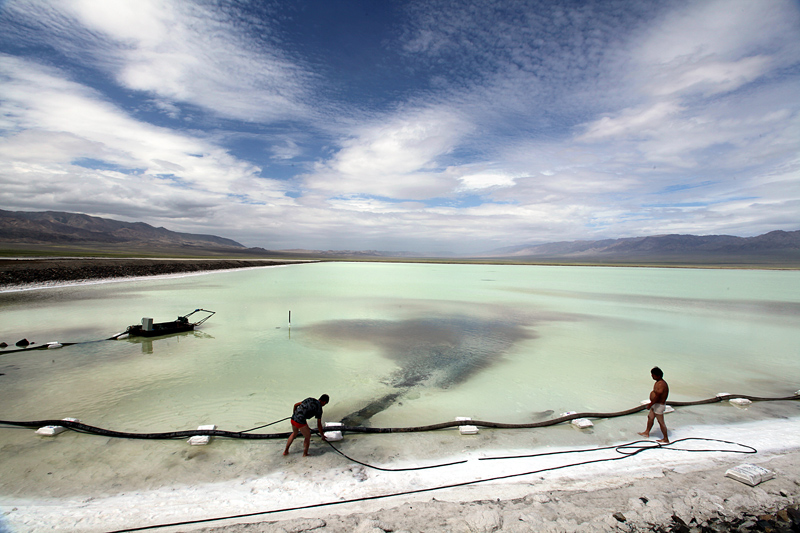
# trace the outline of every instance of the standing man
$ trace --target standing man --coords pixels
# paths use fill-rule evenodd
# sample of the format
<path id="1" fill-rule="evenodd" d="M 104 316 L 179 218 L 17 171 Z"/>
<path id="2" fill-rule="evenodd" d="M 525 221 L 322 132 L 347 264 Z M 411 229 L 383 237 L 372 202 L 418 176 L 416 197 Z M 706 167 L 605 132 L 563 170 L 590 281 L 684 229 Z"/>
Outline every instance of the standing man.
<path id="1" fill-rule="evenodd" d="M 664 415 L 669 389 L 668 384 L 664 381 L 662 370 L 656 366 L 651 371 L 651 377 L 655 382 L 653 390 L 650 394 L 648 407 L 649 411 L 646 430 L 638 434 L 649 439 L 649 435 L 654 423 L 654 419 L 658 420 L 659 426 L 663 435 L 662 439 L 657 440 L 657 442 L 667 444 L 669 443 L 667 428 L 664 419 Z"/>
<path id="2" fill-rule="evenodd" d="M 311 432 L 306 419 L 317 417 L 318 432 L 323 441 L 325 438 L 321 420 L 323 413 L 323 408 L 329 401 L 329 395 L 323 394 L 318 400 L 310 397 L 294 405 L 293 414 L 291 418 L 292 432 L 288 439 L 283 455 L 288 455 L 290 446 L 300 431 L 304 437 L 304 457 L 308 456 L 308 451 L 310 442 Z"/>

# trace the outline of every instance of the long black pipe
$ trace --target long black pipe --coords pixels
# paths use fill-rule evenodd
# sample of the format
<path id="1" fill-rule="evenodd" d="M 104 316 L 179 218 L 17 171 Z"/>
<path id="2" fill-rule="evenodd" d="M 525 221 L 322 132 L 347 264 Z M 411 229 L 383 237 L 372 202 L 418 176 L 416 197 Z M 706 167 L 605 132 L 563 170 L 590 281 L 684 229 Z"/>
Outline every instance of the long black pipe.
<path id="1" fill-rule="evenodd" d="M 68 420 L 50 420 L 33 421 L 10 421 L 0 420 L 0 424 L 23 427 L 62 426 L 76 431 L 110 437 L 134 439 L 178 439 L 205 435 L 219 437 L 245 439 L 283 439 L 289 436 L 291 432 L 265 434 L 251 433 L 244 431 L 239 432 L 220 430 L 192 430 L 156 433 L 133 433 L 110 430 Z M 476 420 L 452 421 L 423 426 L 392 428 L 349 426 L 329 428 L 354 433 L 401 433 L 431 431 L 467 425 L 501 429 L 525 429 L 546 427 L 581 418 L 611 418 L 628 415 L 644 410 L 646 406 L 640 405 L 631 409 L 609 413 L 588 412 L 572 414 L 539 422 L 516 424 Z M 729 394 L 703 400 L 684 402 L 667 402 L 668 405 L 677 407 L 709 404 L 737 398 L 747 399 L 753 401 L 800 401 L 800 394 L 784 397 L 773 398 L 734 394 Z"/>

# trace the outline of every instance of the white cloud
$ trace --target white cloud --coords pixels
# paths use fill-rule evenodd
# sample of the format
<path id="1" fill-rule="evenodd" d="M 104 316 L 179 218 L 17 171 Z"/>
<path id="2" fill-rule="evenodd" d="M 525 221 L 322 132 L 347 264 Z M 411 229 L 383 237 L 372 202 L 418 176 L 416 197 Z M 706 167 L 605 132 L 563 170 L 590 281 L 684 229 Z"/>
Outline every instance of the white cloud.
<path id="1" fill-rule="evenodd" d="M 485 172 L 467 173 L 459 177 L 463 190 L 478 190 L 494 188 L 501 188 L 510 187 L 515 184 L 515 176 L 502 172 L 495 172 L 483 171 Z"/>
<path id="2" fill-rule="evenodd" d="M 648 27 L 640 42 L 633 46 L 634 71 L 644 89 L 654 95 L 688 94 L 697 93 L 708 96 L 732 91 L 773 71 L 796 62 L 800 46 L 795 38 L 800 20 L 795 4 L 788 0 L 766 0 L 762 2 L 752 2 L 745 0 L 716 0 L 705 2 L 690 3 L 672 12 L 656 27 Z"/>
<path id="3" fill-rule="evenodd" d="M 293 159 L 302 154 L 302 149 L 297 143 L 290 139 L 286 139 L 279 143 L 272 146 L 271 151 L 273 154 L 272 158 L 278 160 L 288 160 Z"/>
<path id="4" fill-rule="evenodd" d="M 190 191 L 219 199 L 238 194 L 250 201 L 268 202 L 285 200 L 282 191 L 275 183 L 258 177 L 258 168 L 232 157 L 224 150 L 208 141 L 134 120 L 113 105 L 101 99 L 95 91 L 60 77 L 58 71 L 6 56 L 0 56 L 0 74 L 5 80 L 0 89 L 0 112 L 7 117 L 8 134 L 0 139 L 0 153 L 8 163 L 1 178 L 6 186 L 1 194 L 6 205 L 17 203 L 10 198 L 9 183 L 37 176 L 46 179 L 46 167 L 53 172 L 51 187 L 41 182 L 41 192 L 70 183 L 78 191 L 88 178 L 93 185 L 85 190 L 110 191 L 125 182 L 129 197 L 154 198 L 163 194 L 162 200 L 170 198 L 177 203 L 192 195 Z M 82 159 L 99 160 L 103 166 L 118 167 L 122 172 L 108 172 L 92 170 L 75 164 Z M 106 182 L 106 186 L 98 185 L 98 181 Z"/>
<path id="5" fill-rule="evenodd" d="M 188 2 L 165 0 L 67 0 L 54 4 L 40 0 L 11 0 L 7 8 L 26 23 L 41 29 L 41 37 L 71 56 L 91 56 L 95 61 L 95 66 L 104 69 L 124 87 L 153 94 L 166 101 L 190 103 L 228 118 L 265 121 L 307 116 L 312 112 L 302 103 L 313 76 L 287 58 L 276 48 L 268 44 L 269 26 L 259 28 L 262 39 L 257 41 L 242 34 L 237 22 L 223 10 Z"/>
<path id="6" fill-rule="evenodd" d="M 403 199 L 419 199 L 450 194 L 457 186 L 456 180 L 445 173 L 439 171 L 441 164 L 437 161 L 439 157 L 448 154 L 470 128 L 469 123 L 453 112 L 439 108 L 433 108 L 401 113 L 378 122 L 357 129 L 352 138 L 342 142 L 342 147 L 331 160 L 317 165 L 314 173 L 306 177 L 305 184 L 310 189 L 345 195 L 361 194 Z"/>
<path id="7" fill-rule="evenodd" d="M 796 66 L 800 63 L 799 8 L 791 1 L 691 1 L 678 4 L 575 4 L 508 2 L 503 9 L 480 1 L 411 3 L 400 10 L 399 42 L 388 35 L 379 59 L 408 77 L 403 87 L 369 93 L 381 80 L 370 79 L 364 64 L 357 65 L 361 78 L 349 80 L 340 72 L 325 81 L 330 65 L 312 67 L 316 50 L 301 60 L 291 54 L 312 41 L 284 47 L 275 30 L 280 21 L 261 12 L 246 21 L 236 3 L 102 0 L 8 0 L 0 21 L 11 49 L 59 51 L 46 61 L 68 60 L 62 69 L 0 55 L 0 203 L 7 208 L 74 210 L 153 223 L 185 231 L 200 230 L 268 247 L 476 250 L 525 242 L 669 232 L 744 234 L 797 226 L 800 106 Z M 138 120 L 156 110 L 161 125 L 192 117 L 195 132 L 161 127 Z M 286 181 L 262 179 L 271 164 Z M 134 116 L 124 106 L 147 101 Z M 291 178 L 290 162 L 308 173 Z M 272 4 L 254 3 L 249 10 L 272 9 Z M 136 98 L 113 104 L 118 93 Z M 85 84 L 75 80 L 86 72 L 92 74 Z M 391 64 L 399 50 L 403 63 Z"/>
<path id="8" fill-rule="evenodd" d="M 782 48 L 796 41 L 792 36 L 799 22 L 796 4 L 790 0 L 767 0 L 756 2 L 745 0 L 712 0 L 697 2 L 690 2 L 669 12 L 657 25 L 644 28 L 645 37 L 633 53 L 641 64 L 658 68 L 668 67 L 678 60 L 687 62 L 708 57 L 735 60 L 759 54 L 758 50 Z"/>
<path id="9" fill-rule="evenodd" d="M 625 109 L 618 113 L 614 117 L 606 116 L 590 123 L 586 127 L 586 132 L 577 138 L 578 141 L 590 141 L 615 137 L 632 137 L 646 136 L 655 129 L 660 129 L 663 123 L 681 111 L 680 107 L 675 102 L 657 102 L 635 109 Z"/>

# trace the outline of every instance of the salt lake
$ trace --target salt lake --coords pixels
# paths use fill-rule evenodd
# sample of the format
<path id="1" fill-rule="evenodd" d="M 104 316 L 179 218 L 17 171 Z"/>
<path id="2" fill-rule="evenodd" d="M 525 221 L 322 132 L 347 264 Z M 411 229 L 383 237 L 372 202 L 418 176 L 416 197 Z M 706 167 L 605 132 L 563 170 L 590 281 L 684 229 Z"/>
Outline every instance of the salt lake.
<path id="1" fill-rule="evenodd" d="M 670 400 L 699 400 L 724 392 L 765 396 L 789 396 L 800 388 L 800 271 L 380 263 L 317 263 L 182 276 L 0 292 L 0 340 L 12 344 L 20 339 L 82 343 L 53 350 L 0 354 L 0 420 L 34 420 L 73 417 L 91 425 L 128 432 L 156 432 L 192 429 L 207 423 L 236 432 L 288 417 L 292 404 L 308 396 L 331 395 L 324 420 L 345 420 L 378 427 L 420 426 L 466 416 L 482 420 L 518 423 L 539 421 L 567 411 L 613 412 L 636 406 L 651 391 L 650 367 L 660 365 L 671 388 Z M 4 464 L 0 497 L 90 497 L 264 475 L 283 470 L 282 441 L 219 440 L 201 449 L 179 441 L 128 441 L 68 432 L 55 438 L 36 437 L 30 429 L 0 428 L 0 447 Z M 467 442 L 455 431 L 426 434 L 351 437 L 341 444 L 373 461 L 433 461 L 462 454 L 559 446 L 593 446 L 634 439 L 645 423 L 643 416 L 599 421 L 587 432 L 564 425 L 541 430 L 484 431 Z M 682 426 L 741 424 L 798 417 L 797 402 L 757 403 L 745 410 L 722 404 L 678 409 L 666 419 L 678 437 Z M 148 317 L 164 322 L 200 307 L 217 313 L 197 331 L 149 340 L 138 338 L 99 342 Z M 313 444 L 320 466 L 342 460 Z M 263 431 L 289 431 L 288 421 Z"/>

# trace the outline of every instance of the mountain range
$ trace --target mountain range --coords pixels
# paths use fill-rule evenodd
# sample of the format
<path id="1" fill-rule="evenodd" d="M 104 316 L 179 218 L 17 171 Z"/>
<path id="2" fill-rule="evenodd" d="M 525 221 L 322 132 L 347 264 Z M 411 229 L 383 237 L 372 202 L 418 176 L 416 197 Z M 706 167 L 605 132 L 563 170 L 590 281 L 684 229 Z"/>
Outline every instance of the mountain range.
<path id="1" fill-rule="evenodd" d="M 492 257 L 549 257 L 620 256 L 684 254 L 763 254 L 775 253 L 786 254 L 800 253 L 800 231 L 785 231 L 778 230 L 754 237 L 741 237 L 726 235 L 716 235 L 702 236 L 673 234 L 642 237 L 585 241 L 558 242 L 534 245 L 522 245 L 497 249 L 484 255 Z"/>
<path id="2" fill-rule="evenodd" d="M 193 254 L 302 257 L 359 258 L 431 258 L 423 254 L 404 252 L 317 250 L 267 250 L 263 248 L 249 248 L 234 240 L 212 235 L 181 233 L 139 222 L 131 223 L 74 213 L 48 211 L 44 212 L 16 212 L 0 210 L 0 246 L 51 247 L 114 251 L 142 251 L 188 255 Z M 519 245 L 466 256 L 449 255 L 446 259 L 499 260 L 515 262 L 631 263 L 753 264 L 778 263 L 796 266 L 800 263 L 800 231 L 777 231 L 753 237 L 718 235 L 703 236 L 674 234 L 629 238 Z"/>
<path id="3" fill-rule="evenodd" d="M 159 248 L 170 247 L 236 249 L 247 249 L 244 245 L 233 240 L 212 235 L 194 234 L 174 232 L 161 227 L 157 228 L 142 222 L 131 223 L 74 213 L 48 211 L 44 212 L 15 212 L 0 210 L 0 243 L 63 245 L 126 245 L 138 248 L 149 247 Z"/>

